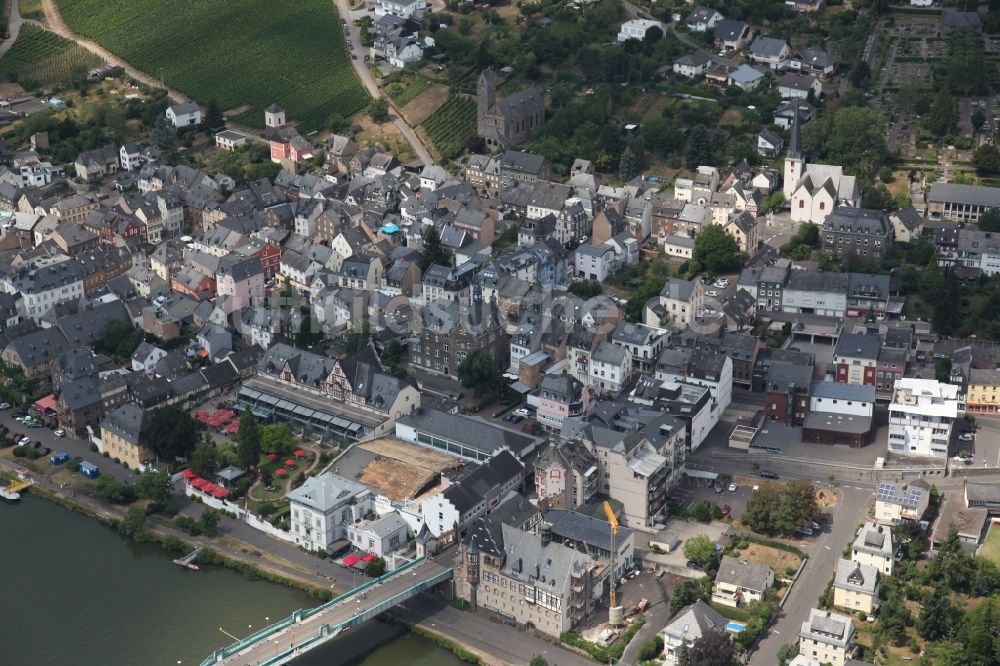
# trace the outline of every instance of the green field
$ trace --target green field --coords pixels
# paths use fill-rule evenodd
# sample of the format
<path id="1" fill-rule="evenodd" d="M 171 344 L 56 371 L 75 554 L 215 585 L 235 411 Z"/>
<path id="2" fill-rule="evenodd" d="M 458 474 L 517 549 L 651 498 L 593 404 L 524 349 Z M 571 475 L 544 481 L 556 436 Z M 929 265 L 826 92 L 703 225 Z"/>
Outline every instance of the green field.
<path id="1" fill-rule="evenodd" d="M 476 134 L 476 100 L 469 96 L 456 94 L 451 96 L 421 124 L 443 158 L 448 159 L 455 157 L 465 148 L 466 142 Z"/>
<path id="2" fill-rule="evenodd" d="M 978 554 L 992 561 L 996 564 L 1000 565 L 1000 529 L 996 528 L 995 526 L 991 525 L 986 538 Z"/>
<path id="3" fill-rule="evenodd" d="M 137 68 L 202 103 L 214 98 L 224 110 L 247 104 L 252 108 L 234 119 L 250 126 L 263 126 L 263 109 L 274 102 L 286 109 L 288 121 L 307 131 L 323 128 L 333 112 L 348 117 L 366 106 L 370 98 L 355 74 L 345 47 L 340 20 L 331 0 L 190 0 L 180 3 L 163 0 L 57 0 L 62 16 L 74 32 L 97 42 Z"/>
<path id="4" fill-rule="evenodd" d="M 0 78 L 10 81 L 15 79 L 28 89 L 54 86 L 84 79 L 89 69 L 102 65 L 102 60 L 76 44 L 56 34 L 26 23 L 22 28 L 15 43 L 7 53 L 0 57 Z"/>

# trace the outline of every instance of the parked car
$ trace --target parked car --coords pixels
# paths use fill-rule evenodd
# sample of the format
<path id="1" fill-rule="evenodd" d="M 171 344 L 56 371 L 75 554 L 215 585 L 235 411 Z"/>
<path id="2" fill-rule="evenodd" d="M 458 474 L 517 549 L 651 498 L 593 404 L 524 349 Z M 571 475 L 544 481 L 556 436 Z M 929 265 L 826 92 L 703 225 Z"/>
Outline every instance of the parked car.
<path id="1" fill-rule="evenodd" d="M 700 564 L 692 560 L 688 560 L 686 564 L 687 568 L 691 570 L 699 571 L 703 571 L 704 567 Z"/>
<path id="2" fill-rule="evenodd" d="M 66 434 L 65 430 L 61 428 L 55 430 L 53 434 L 57 437 L 64 437 Z"/>
<path id="3" fill-rule="evenodd" d="M 710 297 L 717 297 L 720 293 L 716 290 L 710 290 L 706 292 L 706 295 Z"/>
<path id="4" fill-rule="evenodd" d="M 729 280 L 725 278 L 724 278 L 717 280 L 714 285 L 715 286 L 722 289 L 726 288 L 729 284 Z"/>
<path id="5" fill-rule="evenodd" d="M 723 505 L 721 508 L 721 512 L 723 516 L 724 517 L 728 516 L 731 512 L 731 507 L 727 504 L 728 505 Z"/>
<path id="6" fill-rule="evenodd" d="M 26 436 L 22 436 L 18 441 L 17 444 L 20 446 L 25 446 L 30 443 L 30 438 Z"/>
<path id="7" fill-rule="evenodd" d="M 715 491 L 717 494 L 722 493 L 724 492 L 724 488 L 723 484 L 719 483 L 716 483 L 714 487 Z"/>
<path id="8" fill-rule="evenodd" d="M 804 526 L 796 529 L 794 533 L 806 536 L 811 536 L 815 533 L 811 527 Z"/>
<path id="9" fill-rule="evenodd" d="M 759 473 L 759 476 L 762 478 L 776 480 L 780 478 L 779 475 L 771 471 L 764 470 Z"/>
<path id="10" fill-rule="evenodd" d="M 971 442 L 974 440 L 974 436 L 971 433 L 966 432 L 959 434 L 958 439 L 960 441 L 967 442 Z"/>
<path id="11" fill-rule="evenodd" d="M 525 418 L 530 416 L 530 412 L 525 408 L 518 408 L 518 409 L 514 411 L 514 414 Z"/>
<path id="12" fill-rule="evenodd" d="M 11 407 L 10 403 L 5 402 L 1 402 L 3 403 L 0 403 L 0 410 L 5 410 L 10 408 Z"/>
<path id="13" fill-rule="evenodd" d="M 736 492 L 738 488 L 737 484 L 733 483 L 730 483 L 728 487 L 728 491 L 731 492 Z"/>

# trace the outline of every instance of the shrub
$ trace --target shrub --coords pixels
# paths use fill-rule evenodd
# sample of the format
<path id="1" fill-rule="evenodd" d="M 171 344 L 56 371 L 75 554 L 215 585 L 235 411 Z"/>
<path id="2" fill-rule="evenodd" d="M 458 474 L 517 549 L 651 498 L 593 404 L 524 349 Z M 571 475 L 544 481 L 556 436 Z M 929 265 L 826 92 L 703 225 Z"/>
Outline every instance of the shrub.
<path id="1" fill-rule="evenodd" d="M 651 639 L 645 642 L 640 648 L 638 655 L 638 659 L 641 661 L 647 661 L 659 657 L 663 651 L 664 645 L 663 638 L 658 634 Z"/>

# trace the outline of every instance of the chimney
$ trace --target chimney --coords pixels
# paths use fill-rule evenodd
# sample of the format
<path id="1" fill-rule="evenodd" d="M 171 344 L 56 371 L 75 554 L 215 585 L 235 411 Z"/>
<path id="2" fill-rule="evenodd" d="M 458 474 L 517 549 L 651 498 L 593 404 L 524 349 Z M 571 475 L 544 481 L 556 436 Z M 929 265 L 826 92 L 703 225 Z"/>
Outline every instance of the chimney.
<path id="1" fill-rule="evenodd" d="M 547 522 L 542 522 L 540 534 L 542 548 L 550 544 L 552 540 L 551 524 Z"/>

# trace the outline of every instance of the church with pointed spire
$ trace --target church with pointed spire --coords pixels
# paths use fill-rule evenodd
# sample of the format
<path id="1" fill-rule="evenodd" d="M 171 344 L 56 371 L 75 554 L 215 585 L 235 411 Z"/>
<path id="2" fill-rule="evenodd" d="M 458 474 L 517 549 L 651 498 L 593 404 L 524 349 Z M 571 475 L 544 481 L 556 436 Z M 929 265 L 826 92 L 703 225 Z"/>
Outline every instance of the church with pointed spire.
<path id="1" fill-rule="evenodd" d="M 490 67 L 482 72 L 477 85 L 477 133 L 486 143 L 490 150 L 498 149 L 502 150 L 521 143 L 531 138 L 544 123 L 545 113 L 544 102 L 535 88 L 527 88 L 505 98 L 497 100 L 495 74 Z"/>
<path id="2" fill-rule="evenodd" d="M 843 174 L 843 166 L 807 163 L 801 145 L 800 115 L 796 109 L 792 116 L 791 135 L 784 165 L 783 190 L 785 198 L 790 206 L 792 220 L 798 222 L 813 222 L 820 225 L 835 207 L 842 206 L 858 208 L 861 202 L 861 193 L 855 176 Z"/>

